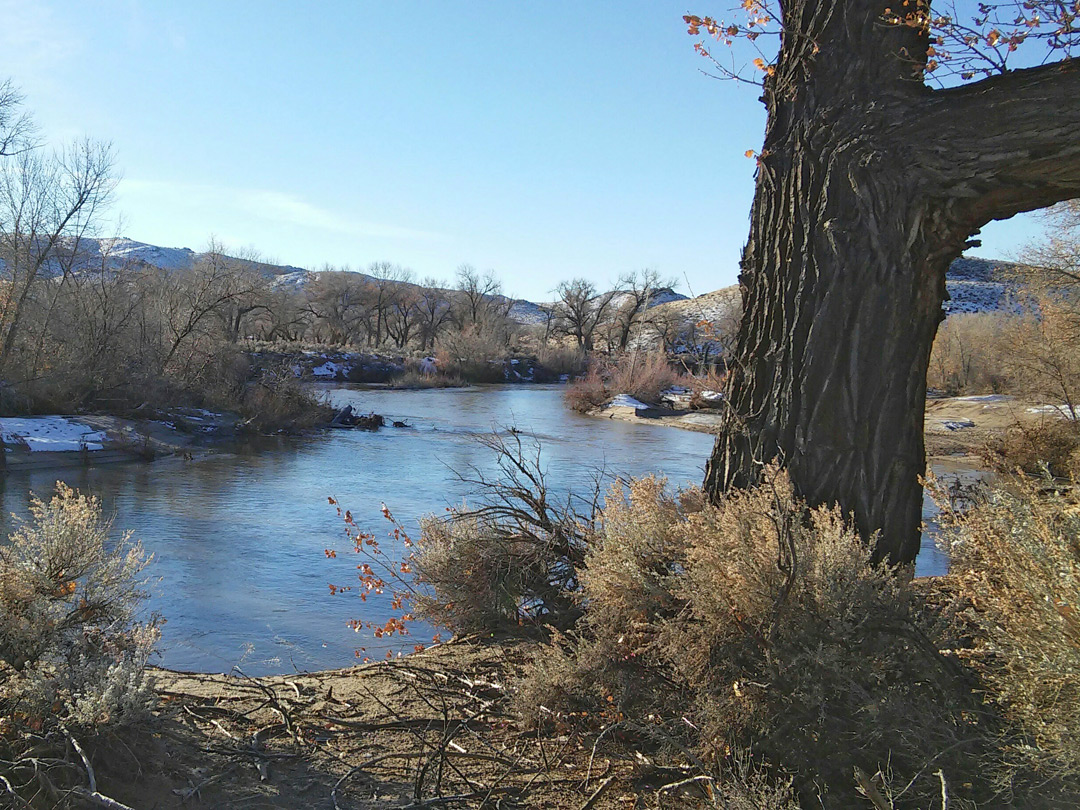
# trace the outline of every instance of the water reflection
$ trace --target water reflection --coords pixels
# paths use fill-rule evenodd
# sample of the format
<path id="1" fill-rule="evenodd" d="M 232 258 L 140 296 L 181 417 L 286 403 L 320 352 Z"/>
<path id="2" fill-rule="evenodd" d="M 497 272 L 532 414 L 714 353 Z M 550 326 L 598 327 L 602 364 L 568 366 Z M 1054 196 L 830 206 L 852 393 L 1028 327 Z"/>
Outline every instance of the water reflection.
<path id="1" fill-rule="evenodd" d="M 562 492 L 590 489 L 598 465 L 624 477 L 659 472 L 676 485 L 700 483 L 713 437 L 677 429 L 583 417 L 563 407 L 559 388 L 521 386 L 474 390 L 404 391 L 327 389 L 334 402 L 409 423 L 410 428 L 385 428 L 377 432 L 337 431 L 301 439 L 260 439 L 186 461 L 175 459 L 83 469 L 11 473 L 2 482 L 3 513 L 26 514 L 30 489 L 46 497 L 57 479 L 101 497 L 117 528 L 132 529 L 155 556 L 152 607 L 166 617 L 162 665 L 180 669 L 221 672 L 240 662 L 251 674 L 348 666 L 361 645 L 371 657 L 381 657 L 385 644 L 346 629 L 349 618 L 384 621 L 388 616 L 376 600 L 363 605 L 354 593 L 330 597 L 327 584 L 354 584 L 357 560 L 347 549 L 342 526 L 326 499 L 331 495 L 351 511 L 363 529 L 384 536 L 390 527 L 379 514 L 383 502 L 409 527 L 423 514 L 439 513 L 474 493 L 455 476 L 474 468 L 493 473 L 493 455 L 475 441 L 477 435 L 514 426 L 524 439 L 539 438 L 551 484 Z M 945 565 L 935 549 L 920 558 L 920 572 L 931 573 Z M 343 550 L 336 559 L 326 559 L 326 548 Z M 431 633 L 417 631 L 422 642 Z"/>

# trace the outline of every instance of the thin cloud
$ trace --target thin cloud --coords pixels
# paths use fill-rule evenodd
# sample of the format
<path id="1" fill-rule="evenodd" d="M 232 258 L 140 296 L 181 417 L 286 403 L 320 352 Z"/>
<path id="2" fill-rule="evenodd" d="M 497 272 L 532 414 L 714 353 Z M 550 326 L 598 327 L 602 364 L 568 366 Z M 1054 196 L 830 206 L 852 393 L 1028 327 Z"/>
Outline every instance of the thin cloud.
<path id="1" fill-rule="evenodd" d="M 0 68 L 8 72 L 13 72 L 6 57 L 15 55 L 19 75 L 23 77 L 51 68 L 58 63 L 79 57 L 82 51 L 82 41 L 76 38 L 69 26 L 44 3 L 21 0 L 0 0 L 0 17 L 4 24 L 0 27 Z"/>
<path id="2" fill-rule="evenodd" d="M 358 237 L 410 240 L 435 240 L 444 238 L 441 234 L 393 224 L 358 220 L 313 204 L 294 194 L 275 190 L 235 188 L 148 180 L 124 179 L 117 190 L 121 195 L 132 194 L 189 206 L 197 206 L 207 211 L 207 218 L 212 220 L 214 208 L 225 208 L 233 212 L 279 224 Z"/>

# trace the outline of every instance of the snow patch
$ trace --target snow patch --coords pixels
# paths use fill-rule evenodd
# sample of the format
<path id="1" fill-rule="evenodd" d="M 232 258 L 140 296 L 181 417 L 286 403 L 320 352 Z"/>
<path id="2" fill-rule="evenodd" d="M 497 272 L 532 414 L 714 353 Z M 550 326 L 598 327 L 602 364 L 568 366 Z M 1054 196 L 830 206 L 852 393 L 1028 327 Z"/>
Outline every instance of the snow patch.
<path id="1" fill-rule="evenodd" d="M 652 407 L 626 394 L 619 394 L 608 404 L 607 408 L 618 407 L 627 407 L 638 410 Z"/>
<path id="2" fill-rule="evenodd" d="M 327 361 L 321 365 L 317 366 L 312 369 L 312 374 L 317 377 L 327 379 L 336 379 L 339 375 L 345 376 L 351 368 L 347 365 L 331 361 Z"/>
<path id="3" fill-rule="evenodd" d="M 40 416 L 36 417 L 4 418 L 0 420 L 0 438 L 6 444 L 23 446 L 32 451 L 78 451 L 84 449 L 92 451 L 104 449 L 105 433 L 63 416 Z"/>
<path id="4" fill-rule="evenodd" d="M 1037 414 L 1058 416 L 1067 419 L 1073 419 L 1073 415 L 1067 405 L 1051 405 L 1053 404 L 1026 408 L 1028 413 Z"/>

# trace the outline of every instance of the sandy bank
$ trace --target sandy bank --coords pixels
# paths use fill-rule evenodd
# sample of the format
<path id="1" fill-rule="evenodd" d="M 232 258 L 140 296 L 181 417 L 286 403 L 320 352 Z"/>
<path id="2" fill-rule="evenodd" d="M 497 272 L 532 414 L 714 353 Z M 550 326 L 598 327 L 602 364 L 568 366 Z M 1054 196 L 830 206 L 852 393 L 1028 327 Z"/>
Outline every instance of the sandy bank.
<path id="1" fill-rule="evenodd" d="M 1053 416 L 1058 412 L 1050 406 L 1039 405 L 1003 395 L 980 395 L 963 397 L 929 398 L 926 405 L 925 426 L 928 456 L 949 457 L 966 456 L 973 464 L 981 464 L 977 454 L 990 438 L 1018 421 L 1032 421 Z M 661 425 L 709 433 L 718 433 L 722 414 L 719 410 L 683 411 L 649 406 L 639 403 L 640 407 L 618 401 L 614 404 L 589 412 L 590 416 L 640 423 Z"/>
<path id="2" fill-rule="evenodd" d="M 587 806 L 595 810 L 629 806 L 641 788 L 634 781 L 641 767 L 598 750 L 582 738 L 537 733 L 521 725 L 509 705 L 507 684 L 522 668 L 535 646 L 527 641 L 493 642 L 465 641 L 440 645 L 407 657 L 349 669 L 262 678 L 155 671 L 156 689 L 163 700 L 152 725 L 139 741 L 97 759 L 99 791 L 133 808 L 239 807 L 416 810 L 446 806 L 504 806 L 495 798 L 519 807 L 584 807 L 603 782 L 607 787 Z"/>

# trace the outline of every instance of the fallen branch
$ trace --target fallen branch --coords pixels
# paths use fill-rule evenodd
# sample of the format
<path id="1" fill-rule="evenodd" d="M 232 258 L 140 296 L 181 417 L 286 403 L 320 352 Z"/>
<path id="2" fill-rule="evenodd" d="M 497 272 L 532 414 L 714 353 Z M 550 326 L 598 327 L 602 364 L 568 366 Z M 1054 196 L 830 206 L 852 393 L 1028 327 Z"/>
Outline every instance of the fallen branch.
<path id="1" fill-rule="evenodd" d="M 583 804 L 581 805 L 580 810 L 589 810 L 593 807 L 603 794 L 617 778 L 617 775 L 611 775 L 600 783 L 600 784 Z"/>
<path id="2" fill-rule="evenodd" d="M 134 810 L 131 807 L 96 791 L 90 791 L 84 788 L 77 787 L 70 790 L 71 793 L 87 801 L 110 810 Z"/>

